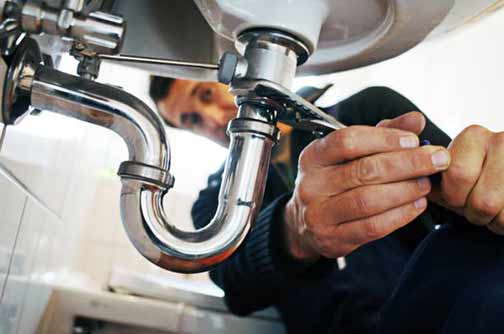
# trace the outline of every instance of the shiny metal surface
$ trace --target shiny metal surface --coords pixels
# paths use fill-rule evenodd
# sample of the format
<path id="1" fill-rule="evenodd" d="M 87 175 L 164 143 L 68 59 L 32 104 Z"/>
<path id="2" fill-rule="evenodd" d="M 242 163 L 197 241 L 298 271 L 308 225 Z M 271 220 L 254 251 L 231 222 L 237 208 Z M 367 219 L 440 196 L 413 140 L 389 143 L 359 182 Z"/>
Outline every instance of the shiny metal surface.
<path id="1" fill-rule="evenodd" d="M 126 161 L 121 164 L 119 168 L 118 175 L 123 178 L 135 179 L 143 182 L 144 183 L 153 185 L 168 190 L 173 187 L 175 181 L 173 176 L 167 171 L 154 166 L 146 165 L 138 162 L 132 161 Z"/>
<path id="2" fill-rule="evenodd" d="M 134 161 L 168 170 L 170 161 L 169 148 L 161 119 L 143 102 L 131 95 L 114 87 L 87 80 L 45 67 L 40 67 L 37 71 L 31 88 L 31 104 L 34 108 L 51 111 L 108 128 L 117 133 L 124 139 L 128 147 L 130 161 Z"/>
<path id="3" fill-rule="evenodd" d="M 130 239 L 141 254 L 157 265 L 170 270 L 181 272 L 197 272 L 206 270 L 231 255 L 244 238 L 256 216 L 262 200 L 271 151 L 274 141 L 269 137 L 250 131 L 231 132 L 230 154 L 225 167 L 219 199 L 219 205 L 216 215 L 206 227 L 197 231 L 183 231 L 167 220 L 164 214 L 162 200 L 167 188 L 141 180 L 142 175 L 128 177 L 126 173 L 122 175 L 121 212 L 123 223 Z M 68 75 L 52 69 L 42 67 L 37 70 L 31 91 L 31 103 L 34 108 L 49 110 L 108 128 L 116 132 L 126 141 L 129 151 L 129 160 L 168 172 L 170 159 L 168 146 L 162 122 L 157 114 L 136 98 L 116 88 Z M 262 127 L 269 120 L 258 113 L 255 120 L 250 118 L 249 122 L 261 122 Z M 250 114 L 250 106 L 244 108 Z"/>
<path id="4" fill-rule="evenodd" d="M 229 124 L 228 129 L 228 133 L 250 132 L 255 133 L 269 137 L 274 140 L 278 140 L 278 129 L 274 127 L 267 123 L 257 122 L 251 122 L 247 119 L 243 118 L 239 118 L 232 120 Z"/>
<path id="5" fill-rule="evenodd" d="M 102 61 L 140 68 L 154 75 L 161 76 L 166 76 L 172 78 L 180 78 L 211 82 L 220 82 L 228 85 L 234 78 L 242 78 L 246 76 L 248 67 L 248 63 L 244 58 L 233 53 L 226 52 L 221 58 L 219 64 L 214 64 L 165 59 L 133 56 L 129 55 L 98 55 L 99 59 Z"/>
<path id="6" fill-rule="evenodd" d="M 180 77 L 197 80 L 216 82 L 218 81 L 217 77 L 218 75 L 219 65 L 215 64 L 182 61 L 166 59 L 143 57 L 124 55 L 99 55 L 99 57 L 102 61 L 140 68 L 145 70 L 154 75 L 159 75 L 173 77 Z"/>
<path id="7" fill-rule="evenodd" d="M 21 7 L 21 14 L 20 23 L 23 30 L 35 34 L 40 34 L 44 33 L 54 35 L 58 35 L 72 39 L 77 42 L 85 44 L 87 49 L 94 52 L 108 54 L 113 54 L 118 53 L 121 47 L 125 30 L 125 24 L 122 18 L 107 13 L 99 12 L 91 12 L 86 15 L 80 14 L 65 8 L 61 10 L 53 8 L 47 8 L 35 3 L 28 2 Z"/>
<path id="8" fill-rule="evenodd" d="M 29 113 L 30 100 L 29 93 L 35 72 L 36 68 L 43 62 L 42 55 L 37 43 L 33 39 L 26 37 L 16 49 L 10 65 L 4 78 L 0 118 L 0 122 L 6 124 L 15 124 Z"/>
<path id="9" fill-rule="evenodd" d="M 162 202 L 164 191 L 147 189 L 141 183 L 130 180 L 123 180 L 123 187 L 121 195 L 121 209 L 123 220 L 129 235 L 138 250 L 152 262 L 164 268 L 181 272 L 197 272 L 206 270 L 230 256 L 242 242 L 255 219 L 261 204 L 273 141 L 269 138 L 252 133 L 231 134 L 230 153 L 226 163 L 219 198 L 219 205 L 215 216 L 206 227 L 195 232 L 181 231 L 164 217 Z M 144 224 L 138 224 L 139 220 Z"/>
<path id="10" fill-rule="evenodd" d="M 4 55 L 8 56 L 12 54 L 15 48 L 18 44 L 21 38 L 24 33 L 21 31 L 19 23 L 17 19 L 12 17 L 8 17 L 3 13 L 7 13 L 11 10 L 9 9 L 17 6 L 9 2 L 7 6 L 5 6 L 5 2 L 0 4 L 0 52 Z"/>
<path id="11" fill-rule="evenodd" d="M 64 8 L 77 12 L 81 11 L 83 9 L 84 5 L 84 0 L 65 0 L 64 3 Z"/>
<path id="12" fill-rule="evenodd" d="M 309 55 L 308 47 L 288 34 L 273 30 L 257 30 L 247 31 L 238 37 L 239 47 L 248 64 L 247 73 L 244 79 L 259 80 L 266 80 L 278 83 L 285 87 L 291 87 L 296 71 L 297 65 L 303 63 Z"/>
<path id="13" fill-rule="evenodd" d="M 233 83 L 231 87 L 231 92 L 238 96 L 247 94 L 249 92 L 253 91 L 257 96 L 270 99 L 278 104 L 277 110 L 278 112 L 278 120 L 283 122 L 296 128 L 312 131 L 337 130 L 346 127 L 346 126 L 330 115 L 321 110 L 314 105 L 288 89 L 274 82 L 266 80 L 240 80 Z"/>
<path id="14" fill-rule="evenodd" d="M 255 93 L 255 88 L 240 90 L 238 117 L 229 125 L 230 146 L 218 199 L 219 203 L 215 216 L 207 226 L 196 231 L 183 231 L 166 218 L 163 208 L 163 198 L 173 183 L 173 178 L 170 174 L 170 151 L 161 117 L 138 99 L 117 88 L 63 73 L 41 64 L 40 52 L 35 41 L 27 37 L 15 55 L 16 62 L 8 71 L 17 73 L 7 77 L 12 86 L 9 91 L 11 96 L 29 96 L 27 100 L 32 108 L 51 111 L 108 128 L 121 136 L 127 144 L 130 159 L 121 165 L 119 172 L 123 185 L 120 198 L 122 220 L 130 240 L 144 257 L 159 266 L 176 272 L 198 272 L 207 270 L 228 257 L 237 249 L 250 229 L 261 206 L 272 149 L 278 137 L 276 126 L 278 104 L 272 99 L 262 98 Z M 277 82 L 289 86 L 294 77 L 299 55 L 285 45 L 291 42 L 281 39 L 281 44 L 275 44 L 273 40 L 255 36 L 246 46 L 245 57 L 248 64 L 246 77 L 240 80 L 247 82 L 255 80 Z M 8 116 L 18 118 L 11 107 L 4 109 Z M 27 114 L 28 104 L 22 113 Z"/>
<path id="15" fill-rule="evenodd" d="M 302 42 L 297 38 L 290 34 L 282 31 L 269 29 L 251 29 L 241 33 L 236 40 L 235 45 L 238 50 L 244 53 L 247 46 L 251 47 L 253 43 L 255 48 L 263 48 L 267 49 L 273 46 L 279 46 L 284 47 L 286 53 L 293 52 L 297 55 L 297 65 L 301 65 L 305 63 L 313 51 L 309 49 L 307 45 Z"/>

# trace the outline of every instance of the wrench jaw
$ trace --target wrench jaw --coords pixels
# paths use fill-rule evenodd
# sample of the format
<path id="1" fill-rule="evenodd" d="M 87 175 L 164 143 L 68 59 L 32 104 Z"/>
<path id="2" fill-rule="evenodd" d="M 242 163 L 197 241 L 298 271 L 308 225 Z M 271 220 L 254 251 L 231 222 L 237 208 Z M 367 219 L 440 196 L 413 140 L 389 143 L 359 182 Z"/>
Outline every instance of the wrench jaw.
<path id="1" fill-rule="evenodd" d="M 297 129 L 313 132 L 318 134 L 322 134 L 347 127 L 343 123 L 339 122 L 336 118 L 328 114 L 305 99 L 279 84 L 266 80 L 244 80 L 242 79 L 233 81 L 230 87 L 230 92 L 237 96 L 253 93 L 258 96 L 267 99 L 273 104 L 277 105 L 277 113 L 278 121 L 289 125 Z"/>

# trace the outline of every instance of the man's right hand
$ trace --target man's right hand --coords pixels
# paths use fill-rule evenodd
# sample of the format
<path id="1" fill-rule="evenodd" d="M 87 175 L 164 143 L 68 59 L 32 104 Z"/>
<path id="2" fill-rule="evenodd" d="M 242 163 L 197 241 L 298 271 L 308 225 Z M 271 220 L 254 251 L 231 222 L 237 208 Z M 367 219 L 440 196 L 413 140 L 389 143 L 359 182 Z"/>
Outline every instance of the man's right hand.
<path id="1" fill-rule="evenodd" d="M 427 205 L 426 197 L 432 188 L 427 176 L 444 170 L 450 165 L 450 155 L 445 148 L 438 146 L 429 146 L 419 147 L 419 140 L 417 136 L 423 129 L 423 124 L 415 126 L 415 119 L 421 121 L 417 113 L 410 113 L 390 122 L 401 124 L 410 124 L 405 128 L 417 130 L 407 131 L 384 127 L 354 126 L 333 132 L 322 139 L 316 140 L 304 149 L 299 160 L 299 170 L 293 195 L 285 207 L 284 215 L 287 250 L 294 259 L 308 263 L 316 261 L 320 257 L 337 258 L 348 254 L 365 243 L 382 238 L 412 221 L 426 209 Z"/>

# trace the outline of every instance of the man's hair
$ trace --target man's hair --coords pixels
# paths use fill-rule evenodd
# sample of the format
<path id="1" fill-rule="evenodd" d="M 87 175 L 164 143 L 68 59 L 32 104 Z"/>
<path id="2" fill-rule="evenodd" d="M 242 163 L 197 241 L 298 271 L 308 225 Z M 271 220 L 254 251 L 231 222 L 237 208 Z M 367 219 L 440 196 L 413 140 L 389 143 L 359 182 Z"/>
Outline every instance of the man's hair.
<path id="1" fill-rule="evenodd" d="M 172 78 L 163 77 L 157 76 L 151 76 L 150 79 L 149 94 L 152 100 L 156 103 L 161 100 L 168 96 L 171 87 L 176 79 Z M 165 122 L 165 124 L 171 127 L 176 127 L 164 117 L 162 117 Z"/>
<path id="2" fill-rule="evenodd" d="M 175 80 L 174 78 L 170 78 L 157 76 L 151 76 L 150 81 L 149 94 L 153 101 L 157 103 L 160 100 L 168 96 L 171 87 Z"/>

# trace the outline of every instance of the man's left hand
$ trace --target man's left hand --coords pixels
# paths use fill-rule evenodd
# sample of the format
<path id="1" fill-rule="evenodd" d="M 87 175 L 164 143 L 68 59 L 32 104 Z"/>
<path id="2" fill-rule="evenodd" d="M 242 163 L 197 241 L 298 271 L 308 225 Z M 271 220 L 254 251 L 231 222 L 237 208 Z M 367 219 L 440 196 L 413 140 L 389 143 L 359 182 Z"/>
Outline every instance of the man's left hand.
<path id="1" fill-rule="evenodd" d="M 504 132 L 494 133 L 481 126 L 473 125 L 467 128 L 454 139 L 449 148 L 452 158 L 451 166 L 442 174 L 441 187 L 437 194 L 440 204 L 446 206 L 463 215 L 471 223 L 488 227 L 494 233 L 504 235 Z"/>
<path id="2" fill-rule="evenodd" d="M 451 163 L 448 169 L 442 173 L 442 181 L 439 187 L 433 186 L 429 199 L 465 217 L 471 223 L 488 227 L 492 231 L 497 234 L 504 235 L 504 132 L 495 133 L 481 126 L 473 125 L 468 127 L 453 140 L 448 149 L 451 155 Z M 412 129 L 410 124 L 425 124 L 425 122 L 411 122 L 416 117 L 424 118 L 419 112 L 413 112 L 393 120 L 385 120 L 378 126 L 392 127 L 419 133 L 424 129 Z"/>

